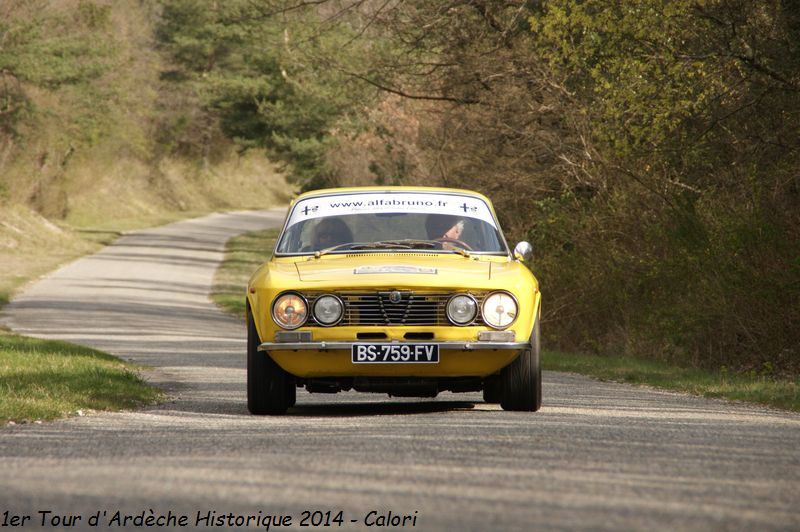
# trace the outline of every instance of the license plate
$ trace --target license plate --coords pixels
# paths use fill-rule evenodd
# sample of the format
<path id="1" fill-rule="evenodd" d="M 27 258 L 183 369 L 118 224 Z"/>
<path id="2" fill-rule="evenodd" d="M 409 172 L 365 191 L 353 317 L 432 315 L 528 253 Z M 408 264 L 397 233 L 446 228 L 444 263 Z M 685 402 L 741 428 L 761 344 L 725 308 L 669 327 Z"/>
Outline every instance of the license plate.
<path id="1" fill-rule="evenodd" d="M 435 344 L 418 344 L 380 343 L 376 344 L 361 343 L 352 345 L 352 363 L 439 363 L 439 346 Z"/>

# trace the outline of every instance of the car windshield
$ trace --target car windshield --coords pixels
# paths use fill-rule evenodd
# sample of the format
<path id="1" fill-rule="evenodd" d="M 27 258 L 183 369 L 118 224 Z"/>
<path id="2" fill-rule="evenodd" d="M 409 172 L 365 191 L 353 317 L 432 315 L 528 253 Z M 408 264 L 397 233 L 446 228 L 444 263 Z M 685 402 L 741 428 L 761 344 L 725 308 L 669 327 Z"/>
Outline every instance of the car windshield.
<path id="1" fill-rule="evenodd" d="M 406 250 L 436 252 L 507 254 L 507 249 L 490 209 L 484 200 L 479 197 L 460 194 L 409 192 L 403 191 L 315 196 L 298 201 L 290 213 L 276 250 L 277 254 L 296 254 L 391 251 Z"/>

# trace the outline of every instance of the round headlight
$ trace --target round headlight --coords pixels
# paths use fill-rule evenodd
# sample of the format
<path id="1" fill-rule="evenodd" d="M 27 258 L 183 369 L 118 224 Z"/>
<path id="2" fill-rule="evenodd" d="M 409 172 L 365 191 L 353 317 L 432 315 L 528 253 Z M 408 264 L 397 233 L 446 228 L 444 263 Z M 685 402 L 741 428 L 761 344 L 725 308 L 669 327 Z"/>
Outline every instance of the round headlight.
<path id="1" fill-rule="evenodd" d="M 477 304 L 473 297 L 465 294 L 454 295 L 448 302 L 446 309 L 448 319 L 456 325 L 466 325 L 470 323 L 475 319 L 477 312 Z"/>
<path id="2" fill-rule="evenodd" d="M 497 329 L 503 329 L 511 325 L 516 319 L 518 310 L 516 301 L 511 294 L 504 292 L 494 292 L 485 298 L 482 307 L 482 314 L 484 322 L 490 326 Z"/>
<path id="3" fill-rule="evenodd" d="M 315 302 L 313 306 L 313 313 L 314 317 L 319 324 L 325 326 L 335 325 L 342 317 L 343 313 L 343 303 L 338 297 L 331 295 L 321 295 Z"/>
<path id="4" fill-rule="evenodd" d="M 275 322 L 281 327 L 285 329 L 295 329 L 301 326 L 305 323 L 308 314 L 306 301 L 299 294 L 291 293 L 282 295 L 276 299 L 273 305 L 273 317 Z"/>

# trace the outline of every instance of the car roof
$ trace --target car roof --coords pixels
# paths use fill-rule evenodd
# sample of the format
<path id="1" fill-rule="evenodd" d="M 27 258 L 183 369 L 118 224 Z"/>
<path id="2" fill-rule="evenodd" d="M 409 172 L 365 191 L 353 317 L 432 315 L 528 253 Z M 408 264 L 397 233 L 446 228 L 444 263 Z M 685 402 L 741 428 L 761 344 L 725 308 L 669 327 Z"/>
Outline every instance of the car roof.
<path id="1" fill-rule="evenodd" d="M 410 186 L 365 186 L 361 187 L 349 187 L 318 189 L 302 193 L 291 202 L 293 204 L 298 201 L 310 197 L 350 193 L 368 192 L 372 193 L 377 192 L 384 192 L 388 193 L 399 192 L 419 192 L 442 193 L 451 193 L 468 195 L 481 198 L 492 208 L 492 203 L 486 196 L 473 190 L 441 187 Z"/>

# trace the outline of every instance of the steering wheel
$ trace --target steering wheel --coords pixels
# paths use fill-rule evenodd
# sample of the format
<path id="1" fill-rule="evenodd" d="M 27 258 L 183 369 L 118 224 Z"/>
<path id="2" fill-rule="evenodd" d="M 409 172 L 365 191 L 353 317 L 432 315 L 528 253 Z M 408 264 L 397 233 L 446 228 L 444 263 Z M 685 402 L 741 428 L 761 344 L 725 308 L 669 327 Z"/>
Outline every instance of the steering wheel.
<path id="1" fill-rule="evenodd" d="M 471 251 L 473 248 L 461 240 L 444 237 L 435 239 L 437 242 L 448 243 L 453 243 L 457 245 L 463 249 Z"/>

